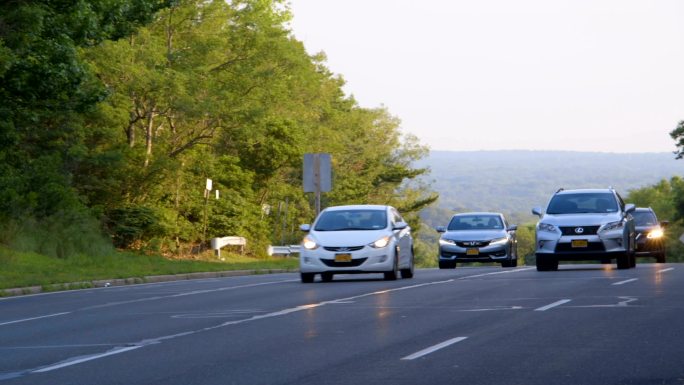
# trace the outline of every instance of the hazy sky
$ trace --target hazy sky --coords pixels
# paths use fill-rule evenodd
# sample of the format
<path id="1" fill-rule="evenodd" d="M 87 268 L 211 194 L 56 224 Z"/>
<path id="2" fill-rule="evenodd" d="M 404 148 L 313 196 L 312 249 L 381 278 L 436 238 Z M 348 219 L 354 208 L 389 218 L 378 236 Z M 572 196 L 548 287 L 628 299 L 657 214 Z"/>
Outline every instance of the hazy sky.
<path id="1" fill-rule="evenodd" d="M 617 152 L 665 152 L 674 150 L 674 142 L 668 134 L 684 116 L 684 1 L 680 0 L 419 0 L 290 0 L 294 18 L 291 26 L 296 37 L 304 42 L 310 53 L 324 51 L 328 57 L 328 68 L 347 79 L 346 92 L 353 95 L 363 107 L 385 106 L 402 120 L 403 131 L 415 134 L 434 150 L 542 149 Z"/>

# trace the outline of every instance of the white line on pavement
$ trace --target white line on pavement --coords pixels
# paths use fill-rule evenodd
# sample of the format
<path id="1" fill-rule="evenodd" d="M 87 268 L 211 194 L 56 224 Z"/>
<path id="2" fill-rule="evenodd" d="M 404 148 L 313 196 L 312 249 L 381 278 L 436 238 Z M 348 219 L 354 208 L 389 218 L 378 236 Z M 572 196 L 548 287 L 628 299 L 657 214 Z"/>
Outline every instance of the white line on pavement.
<path id="1" fill-rule="evenodd" d="M 555 302 L 548 305 L 537 308 L 535 311 L 545 311 L 550 309 L 561 305 L 567 303 L 571 301 L 570 299 L 564 299 Z"/>
<path id="2" fill-rule="evenodd" d="M 70 312 L 61 312 L 63 313 L 58 313 L 47 315 L 29 318 L 17 320 L 1 323 L 0 322 L 0 326 L 24 322 L 34 320 L 46 318 L 59 316 L 67 314 L 70 314 Z"/>
<path id="3" fill-rule="evenodd" d="M 413 360 L 427 355 L 451 345 L 467 339 L 467 337 L 456 337 L 438 344 L 419 351 L 408 356 L 402 358 L 401 360 Z"/>
<path id="4" fill-rule="evenodd" d="M 659 270 L 656 272 L 661 273 L 674 270 L 674 268 L 667 268 L 665 269 Z"/>
<path id="5" fill-rule="evenodd" d="M 87 356 L 76 359 L 70 360 L 54 365 L 50 366 L 40 369 L 32 371 L 31 373 L 42 373 L 51 371 L 74 365 L 104 357 L 122 353 L 137 349 L 143 346 L 131 346 L 129 347 L 117 348 L 104 353 Z"/>
<path id="6" fill-rule="evenodd" d="M 270 313 L 253 316 L 245 319 L 229 321 L 216 325 L 195 330 L 191 330 L 170 335 L 144 340 L 127 347 L 118 348 L 104 353 L 86 356 L 77 357 L 43 368 L 31 371 L 28 373 L 40 373 L 58 369 L 101 358 L 134 350 L 148 345 L 160 343 L 164 341 L 230 326 L 271 318 L 308 310 L 332 304 L 347 303 L 362 298 L 394 292 L 436 285 L 449 283 L 470 278 L 499 274 L 503 272 L 488 273 L 423 283 L 371 292 L 354 296 L 293 307 Z M 290 282 L 291 280 L 272 282 L 203 291 L 202 292 L 229 290 L 244 287 L 248 287 L 285 282 Z M 528 269 L 517 269 L 513 270 L 507 270 L 506 273 L 511 272 L 530 270 Z M 193 294 L 199 294 L 199 292 L 190 292 Z M 458 342 L 457 340 L 450 343 Z"/>
<path id="7" fill-rule="evenodd" d="M 622 281 L 611 284 L 613 285 L 622 285 L 631 282 L 637 281 L 639 279 L 637 278 L 631 278 L 633 279 L 629 279 Z"/>

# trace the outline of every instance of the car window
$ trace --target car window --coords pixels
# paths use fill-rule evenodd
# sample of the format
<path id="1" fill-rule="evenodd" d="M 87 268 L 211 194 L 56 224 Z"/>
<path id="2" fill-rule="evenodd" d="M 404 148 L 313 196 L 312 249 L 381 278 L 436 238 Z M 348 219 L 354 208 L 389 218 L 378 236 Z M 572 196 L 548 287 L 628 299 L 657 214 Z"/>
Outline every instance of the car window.
<path id="1" fill-rule="evenodd" d="M 503 229 L 504 227 L 500 217 L 495 215 L 458 215 L 453 217 L 446 230 L 471 230 L 494 229 Z"/>
<path id="2" fill-rule="evenodd" d="M 633 212 L 632 215 L 634 218 L 636 226 L 653 226 L 657 224 L 657 219 L 653 213 L 646 211 L 641 212 Z"/>
<path id="3" fill-rule="evenodd" d="M 316 223 L 314 230 L 319 231 L 365 230 L 375 230 L 382 229 L 387 227 L 387 215 L 385 210 L 336 210 L 332 211 L 324 211 L 320 216 Z"/>
<path id="4" fill-rule="evenodd" d="M 579 193 L 577 194 L 563 194 L 555 195 L 550 202 L 546 212 L 549 214 L 566 214 L 589 213 L 609 213 L 618 211 L 618 204 L 615 197 L 612 193 Z"/>
<path id="5" fill-rule="evenodd" d="M 391 210 L 392 216 L 392 223 L 395 224 L 399 222 L 404 222 L 404 221 L 400 214 L 394 209 Z"/>

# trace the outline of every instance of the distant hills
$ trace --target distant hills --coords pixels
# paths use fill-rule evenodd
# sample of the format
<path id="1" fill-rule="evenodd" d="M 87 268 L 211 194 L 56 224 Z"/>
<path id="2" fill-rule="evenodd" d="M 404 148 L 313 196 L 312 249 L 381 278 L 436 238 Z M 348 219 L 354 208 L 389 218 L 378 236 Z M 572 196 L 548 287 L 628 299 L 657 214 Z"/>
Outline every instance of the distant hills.
<path id="1" fill-rule="evenodd" d="M 533 206 L 545 206 L 552 193 L 561 188 L 585 188 L 613 186 L 624 198 L 630 190 L 650 185 L 662 179 L 684 174 L 684 160 L 675 160 L 673 153 L 634 153 L 630 154 L 614 153 L 570 152 L 548 151 L 512 151 L 480 151 L 466 152 L 432 151 L 427 158 L 421 161 L 417 166 L 431 168 L 431 173 L 427 180 L 432 180 L 432 188 L 441 194 L 438 206 L 442 216 L 448 211 L 500 211 L 522 220 L 533 218 L 527 216 Z"/>

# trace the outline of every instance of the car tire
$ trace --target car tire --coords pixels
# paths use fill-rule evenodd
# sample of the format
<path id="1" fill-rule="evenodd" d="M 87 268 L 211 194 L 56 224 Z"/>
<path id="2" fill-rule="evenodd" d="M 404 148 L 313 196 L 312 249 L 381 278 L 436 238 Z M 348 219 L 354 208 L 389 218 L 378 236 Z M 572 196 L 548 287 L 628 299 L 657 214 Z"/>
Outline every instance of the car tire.
<path id="1" fill-rule="evenodd" d="M 440 260 L 439 263 L 439 269 L 453 269 L 457 266 L 456 265 L 455 261 L 446 261 Z"/>
<path id="2" fill-rule="evenodd" d="M 601 259 L 600 263 L 603 264 L 610 264 L 612 263 L 611 259 Z"/>
<path id="3" fill-rule="evenodd" d="M 397 279 L 398 271 L 398 259 L 399 255 L 397 251 L 395 250 L 393 265 L 392 270 L 387 272 L 384 272 L 384 280 L 392 281 Z"/>
<path id="4" fill-rule="evenodd" d="M 323 282 L 331 282 L 333 279 L 333 273 L 329 272 L 325 272 L 321 273 L 321 278 Z"/>
<path id="5" fill-rule="evenodd" d="M 513 259 L 509 260 L 501 262 L 501 265 L 504 269 L 505 268 L 517 267 L 517 259 Z"/>
<path id="6" fill-rule="evenodd" d="M 300 273 L 301 282 L 304 283 L 313 283 L 314 281 L 315 274 L 313 273 Z"/>
<path id="7" fill-rule="evenodd" d="M 558 260 L 547 258 L 537 256 L 536 261 L 536 265 L 537 271 L 554 271 L 558 270 Z"/>
<path id="8" fill-rule="evenodd" d="M 631 261 L 630 254 L 626 253 L 623 255 L 621 255 L 617 257 L 617 269 L 627 269 L 631 268 Z"/>
<path id="9" fill-rule="evenodd" d="M 656 263 L 660 264 L 665 263 L 666 263 L 666 256 L 664 252 L 660 252 L 662 253 L 657 254 L 656 259 Z"/>
<path id="10" fill-rule="evenodd" d="M 414 274 L 414 254 L 412 249 L 411 253 L 410 264 L 409 268 L 403 269 L 400 271 L 402 279 L 408 279 L 413 278 Z"/>

